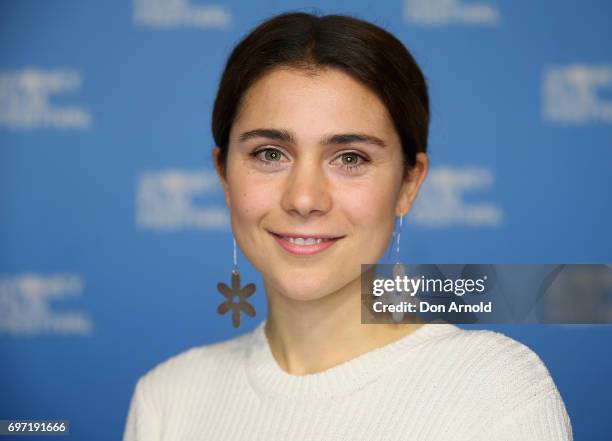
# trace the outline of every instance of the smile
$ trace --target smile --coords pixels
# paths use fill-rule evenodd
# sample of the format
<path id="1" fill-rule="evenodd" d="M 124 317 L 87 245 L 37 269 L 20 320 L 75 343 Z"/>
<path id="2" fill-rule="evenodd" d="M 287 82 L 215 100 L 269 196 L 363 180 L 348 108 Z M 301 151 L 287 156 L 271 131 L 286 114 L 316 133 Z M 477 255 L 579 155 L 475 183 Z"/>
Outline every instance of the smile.
<path id="1" fill-rule="evenodd" d="M 283 249 L 291 254 L 300 256 L 305 255 L 312 255 L 323 251 L 334 245 L 341 237 L 335 237 L 323 235 L 301 235 L 285 233 L 271 233 L 277 242 Z"/>

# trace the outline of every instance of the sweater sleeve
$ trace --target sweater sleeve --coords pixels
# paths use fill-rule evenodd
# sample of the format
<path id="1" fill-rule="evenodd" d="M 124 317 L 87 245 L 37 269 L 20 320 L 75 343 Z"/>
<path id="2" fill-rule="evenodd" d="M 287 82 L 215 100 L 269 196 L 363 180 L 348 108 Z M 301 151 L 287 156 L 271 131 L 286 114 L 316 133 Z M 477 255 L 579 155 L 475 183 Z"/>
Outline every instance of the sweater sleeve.
<path id="1" fill-rule="evenodd" d="M 146 377 L 142 377 L 138 382 L 135 388 L 131 401 L 123 436 L 123 441 L 161 441 L 161 436 L 160 415 L 151 404 L 149 395 L 147 389 Z"/>
<path id="2" fill-rule="evenodd" d="M 495 333 L 498 340 L 495 360 L 490 364 L 489 379 L 488 383 L 496 393 L 494 398 L 498 405 L 499 413 L 485 431 L 476 439 L 492 441 L 573 441 L 571 423 L 562 398 L 547 368 L 541 358 L 528 347 L 500 334 Z"/>
<path id="3" fill-rule="evenodd" d="M 488 430 L 480 436 L 477 440 L 498 441 L 573 441 L 573 435 L 570 420 L 562 400 L 557 391 L 553 390 L 548 394 L 522 407 L 508 413 Z"/>

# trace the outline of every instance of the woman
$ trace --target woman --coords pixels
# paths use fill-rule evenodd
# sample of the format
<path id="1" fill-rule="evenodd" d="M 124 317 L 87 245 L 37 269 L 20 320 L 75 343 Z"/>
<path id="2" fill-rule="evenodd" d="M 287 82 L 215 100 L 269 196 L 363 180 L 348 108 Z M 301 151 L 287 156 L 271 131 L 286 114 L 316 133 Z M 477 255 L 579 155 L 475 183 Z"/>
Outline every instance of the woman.
<path id="1" fill-rule="evenodd" d="M 137 382 L 123 440 L 511 440 L 571 440 L 571 424 L 556 386 L 539 357 L 523 345 L 497 332 L 464 330 L 450 324 L 361 325 L 360 264 L 379 261 L 388 246 L 396 220 L 407 214 L 427 173 L 428 97 L 424 76 L 406 48 L 392 35 L 368 22 L 343 16 L 316 16 L 294 12 L 274 17 L 253 30 L 232 52 L 222 77 L 213 113 L 214 160 L 224 191 L 236 242 L 262 276 L 270 314 L 254 331 L 225 342 L 193 348 L 157 366 Z"/>

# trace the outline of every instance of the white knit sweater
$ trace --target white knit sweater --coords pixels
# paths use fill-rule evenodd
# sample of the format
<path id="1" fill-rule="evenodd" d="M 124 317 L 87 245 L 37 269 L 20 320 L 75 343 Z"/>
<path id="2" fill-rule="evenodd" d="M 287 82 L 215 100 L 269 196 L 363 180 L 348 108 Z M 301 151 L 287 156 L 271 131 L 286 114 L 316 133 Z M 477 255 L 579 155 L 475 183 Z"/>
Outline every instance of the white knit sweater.
<path id="1" fill-rule="evenodd" d="M 418 441 L 489 441 L 572 440 L 570 421 L 559 393 L 547 369 L 539 357 L 526 346 L 500 333 L 489 331 L 467 331 L 450 324 L 428 324 L 400 339 L 319 373 L 302 376 L 289 375 L 279 367 L 270 350 L 264 330 L 265 320 L 251 332 L 224 342 L 193 348 L 162 363 L 143 376 L 137 383 L 130 407 L 124 434 L 124 441 L 266 440 L 347 441 L 403 440 Z"/>

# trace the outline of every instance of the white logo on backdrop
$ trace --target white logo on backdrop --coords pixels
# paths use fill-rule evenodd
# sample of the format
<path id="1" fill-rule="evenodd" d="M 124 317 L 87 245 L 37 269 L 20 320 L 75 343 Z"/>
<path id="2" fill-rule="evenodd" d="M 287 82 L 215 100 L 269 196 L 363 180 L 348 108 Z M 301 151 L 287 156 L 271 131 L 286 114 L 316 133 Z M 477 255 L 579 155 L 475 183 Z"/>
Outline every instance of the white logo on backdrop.
<path id="1" fill-rule="evenodd" d="M 59 312 L 52 309 L 51 303 L 66 298 L 79 296 L 83 290 L 83 282 L 79 276 L 68 274 L 43 275 L 30 273 L 26 273 L 15 276 L 0 276 L 0 334 L 7 334 L 15 336 L 28 336 L 46 334 L 65 334 L 87 335 L 92 333 L 93 324 L 90 318 L 82 312 L 71 310 Z"/>
<path id="2" fill-rule="evenodd" d="M 230 26 L 232 18 L 230 12 L 224 7 L 213 5 L 193 5 L 187 0 L 134 0 L 134 19 L 136 23 L 154 28 L 165 29 L 180 27 L 220 28 L 222 29 Z"/>
<path id="3" fill-rule="evenodd" d="M 81 84 L 81 76 L 79 72 L 72 70 L 51 70 L 47 71 L 32 69 L 26 69 L 21 71 L 5 72 L 0 72 L 0 125 L 16 129 L 54 128 L 61 129 L 85 129 L 91 126 L 92 118 L 88 110 L 76 105 L 53 105 L 50 101 L 51 96 L 78 90 Z"/>
<path id="4" fill-rule="evenodd" d="M 140 227 L 156 230 L 174 231 L 185 229 L 218 230 L 228 230 L 230 224 L 229 215 L 225 206 L 217 203 L 197 204 L 195 200 L 215 195 L 221 190 L 216 173 L 208 170 L 195 171 L 171 170 L 159 172 L 143 172 L 138 179 L 136 207 L 136 222 Z"/>
<path id="5" fill-rule="evenodd" d="M 460 168 L 442 167 L 436 167 L 431 170 L 415 202 L 414 211 L 410 218 L 419 225 L 437 227 L 456 226 L 499 226 L 503 220 L 503 212 L 501 208 L 490 202 L 471 203 L 466 201 L 464 194 L 489 188 L 493 181 L 493 174 L 489 169 L 481 167 L 464 167 Z"/>
<path id="6" fill-rule="evenodd" d="M 460 0 L 404 0 L 404 17 L 406 21 L 424 25 L 443 25 L 451 23 L 458 23 L 472 25 L 496 25 L 500 20 L 500 14 L 498 9 L 485 1 L 465 3 Z"/>
<path id="7" fill-rule="evenodd" d="M 601 122 L 612 123 L 612 100 L 606 100 L 601 95 L 602 89 L 608 89 L 608 92 L 612 91 L 612 65 L 596 65 L 574 64 L 565 66 L 552 66 L 544 73 L 543 82 L 543 118 L 555 122 L 574 124 L 593 122 Z"/>

